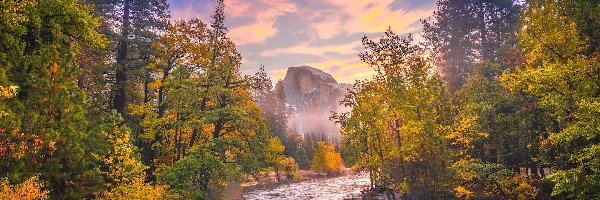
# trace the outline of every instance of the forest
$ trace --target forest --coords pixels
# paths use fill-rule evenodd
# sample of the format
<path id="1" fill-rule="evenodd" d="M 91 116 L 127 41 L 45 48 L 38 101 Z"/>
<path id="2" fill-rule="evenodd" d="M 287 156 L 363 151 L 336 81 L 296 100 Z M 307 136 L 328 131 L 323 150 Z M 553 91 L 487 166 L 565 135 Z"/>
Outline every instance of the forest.
<path id="1" fill-rule="evenodd" d="M 217 0 L 209 21 L 199 19 L 173 20 L 167 0 L 0 0 L 0 176 L 0 199 L 227 199 L 227 185 L 276 174 L 278 181 L 297 182 L 302 180 L 302 169 L 334 176 L 341 173 L 368 173 L 369 184 L 362 198 L 367 200 L 377 194 L 388 199 L 600 199 L 600 0 L 437 0 L 433 16 L 421 20 L 419 35 L 397 33 L 390 28 L 373 37 L 356 38 L 363 46 L 357 58 L 375 72 L 373 78 L 355 81 L 338 104 L 349 110 L 330 113 L 330 119 L 341 127 L 341 141 L 332 141 L 323 136 L 302 134 L 288 127 L 290 112 L 283 93 L 260 65 L 255 66 L 254 74 L 242 74 L 243 56 L 228 33 L 224 0 Z"/>

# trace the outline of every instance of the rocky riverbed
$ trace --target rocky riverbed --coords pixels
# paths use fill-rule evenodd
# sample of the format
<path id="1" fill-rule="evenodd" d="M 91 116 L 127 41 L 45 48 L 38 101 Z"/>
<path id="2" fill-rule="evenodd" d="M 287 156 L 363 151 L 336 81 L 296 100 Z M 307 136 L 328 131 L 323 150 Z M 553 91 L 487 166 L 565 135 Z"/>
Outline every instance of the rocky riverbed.
<path id="1" fill-rule="evenodd" d="M 272 188 L 259 189 L 248 191 L 242 195 L 242 199 L 253 200 L 262 200 L 266 199 L 275 200 L 291 199 L 306 200 L 313 199 L 334 200 L 357 199 L 361 199 L 361 192 L 367 188 L 369 184 L 369 179 L 368 174 L 362 173 L 357 175 L 347 174 L 331 178 L 322 178 L 299 182 L 280 185 Z"/>

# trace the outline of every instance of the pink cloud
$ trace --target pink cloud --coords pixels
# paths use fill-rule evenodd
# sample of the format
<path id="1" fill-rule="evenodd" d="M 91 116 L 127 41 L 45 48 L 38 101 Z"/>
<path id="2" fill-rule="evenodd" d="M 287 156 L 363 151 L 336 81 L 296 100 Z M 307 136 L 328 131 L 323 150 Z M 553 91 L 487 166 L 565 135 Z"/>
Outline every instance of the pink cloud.
<path id="1" fill-rule="evenodd" d="M 260 3 L 248 4 L 243 8 L 235 8 L 236 12 L 243 12 L 247 14 L 243 16 L 254 18 L 253 21 L 250 23 L 231 28 L 230 35 L 237 45 L 245 45 L 265 42 L 269 38 L 276 36 L 279 30 L 273 25 L 278 17 L 286 14 L 295 12 L 297 8 L 296 5 L 285 0 L 262 0 Z"/>
<path id="2" fill-rule="evenodd" d="M 232 17 L 234 18 L 239 17 L 243 17 L 248 16 L 252 14 L 250 11 L 252 4 L 247 1 L 241 0 L 227 0 L 225 1 L 224 2 L 225 6 L 225 10 L 227 17 Z"/>

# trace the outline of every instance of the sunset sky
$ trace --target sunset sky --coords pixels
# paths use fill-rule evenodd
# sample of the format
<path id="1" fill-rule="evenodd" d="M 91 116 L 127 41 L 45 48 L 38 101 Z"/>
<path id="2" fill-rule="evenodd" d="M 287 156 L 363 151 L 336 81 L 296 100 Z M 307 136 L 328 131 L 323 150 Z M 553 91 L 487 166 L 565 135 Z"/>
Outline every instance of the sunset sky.
<path id="1" fill-rule="evenodd" d="M 229 35 L 236 43 L 240 52 L 244 58 L 242 69 L 243 74 L 254 74 L 258 69 L 260 65 L 264 65 L 266 70 L 273 80 L 283 79 L 288 67 L 307 65 L 320 69 L 331 74 L 340 82 L 351 83 L 355 80 L 368 78 L 372 76 L 373 71 L 359 60 L 357 54 L 363 50 L 360 40 L 365 35 L 374 38 L 390 27 L 397 33 L 413 33 L 419 40 L 422 27 L 419 19 L 427 18 L 432 15 L 435 8 L 435 0 L 375 0 L 371 1 L 357 0 L 225 0 L 226 10 L 226 23 L 229 28 Z M 216 0 L 169 0 L 172 19 L 185 19 L 197 17 L 208 23 L 216 4 Z"/>

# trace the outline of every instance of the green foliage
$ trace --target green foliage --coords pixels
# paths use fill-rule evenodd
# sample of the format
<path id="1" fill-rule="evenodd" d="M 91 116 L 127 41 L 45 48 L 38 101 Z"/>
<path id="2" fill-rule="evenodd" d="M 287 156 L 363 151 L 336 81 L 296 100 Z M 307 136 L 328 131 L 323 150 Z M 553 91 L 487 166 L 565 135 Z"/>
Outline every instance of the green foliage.
<path id="1" fill-rule="evenodd" d="M 524 177 L 506 168 L 500 164 L 484 161 L 477 158 L 473 158 L 475 146 L 475 142 L 488 137 L 490 135 L 476 130 L 476 118 L 462 119 L 458 124 L 453 127 L 444 127 L 443 129 L 450 132 L 445 137 L 450 141 L 454 148 L 454 163 L 449 167 L 454 173 L 455 184 L 454 192 L 456 197 L 465 199 L 478 198 L 524 199 L 535 199 L 539 189 L 533 186 L 533 179 L 529 177 Z"/>
<path id="2" fill-rule="evenodd" d="M 502 86 L 498 78 L 503 72 L 513 67 L 506 63 L 498 64 L 485 62 L 475 65 L 464 86 L 457 91 L 456 96 L 458 115 L 454 118 L 457 123 L 466 119 L 474 119 L 471 129 L 487 133 L 487 137 L 474 140 L 472 145 L 477 148 L 468 152 L 473 156 L 487 162 L 498 163 L 507 166 L 521 166 L 536 168 L 546 166 L 537 161 L 538 155 L 544 152 L 538 147 L 545 132 L 545 127 L 548 117 L 544 110 L 535 103 L 536 99 L 534 96 L 522 93 L 512 93 Z"/>
<path id="3" fill-rule="evenodd" d="M 501 81 L 514 91 L 522 91 L 538 96 L 540 106 L 548 110 L 554 123 L 549 129 L 550 134 L 541 145 L 550 153 L 546 161 L 557 171 L 548 178 L 556 184 L 552 193 L 554 195 L 564 194 L 571 198 L 586 199 L 598 198 L 599 173 L 598 138 L 600 138 L 600 131 L 598 127 L 600 115 L 598 108 L 600 86 L 598 80 L 600 81 L 598 49 L 598 32 L 589 27 L 598 27 L 600 5 L 593 1 L 567 1 L 558 3 L 554 1 L 539 0 L 531 2 L 524 14 L 523 19 L 524 28 L 519 35 L 520 42 L 525 52 L 525 67 L 503 76 Z"/>
<path id="4" fill-rule="evenodd" d="M 454 163 L 451 167 L 455 171 L 457 180 L 456 186 L 454 190 L 456 198 L 464 198 L 466 199 L 475 198 L 477 194 L 482 194 L 487 198 L 514 199 L 535 199 L 539 190 L 533 185 L 533 179 L 528 177 L 524 177 L 509 170 L 498 164 L 488 163 L 482 161 L 478 159 L 461 159 Z"/>
<path id="5" fill-rule="evenodd" d="M 442 132 L 438 131 L 438 127 L 448 122 L 447 112 L 449 111 L 447 95 L 440 78 L 432 73 L 432 68 L 426 57 L 422 56 L 424 51 L 420 46 L 412 44 L 412 36 L 402 37 L 388 30 L 382 38 L 375 42 L 365 37 L 363 41 L 366 51 L 360 54 L 361 59 L 375 69 L 377 74 L 372 80 L 364 82 L 357 82 L 354 87 L 343 103 L 352 106 L 352 112 L 334 116 L 342 125 L 343 132 L 346 145 L 353 156 L 358 158 L 355 167 L 358 170 L 364 169 L 370 171 L 372 183 L 375 187 L 386 189 L 400 189 L 410 198 L 441 198 L 449 194 L 448 181 L 448 171 L 446 167 L 450 157 Z"/>
<path id="6" fill-rule="evenodd" d="M 432 48 L 435 62 L 450 90 L 454 92 L 461 88 L 465 83 L 468 75 L 474 65 L 481 61 L 494 62 L 501 62 L 510 49 L 510 45 L 516 43 L 515 33 L 518 29 L 521 6 L 512 0 L 497 0 L 493 1 L 481 0 L 455 1 L 449 0 L 438 0 L 437 8 L 433 15 L 434 20 L 422 20 L 424 26 L 423 35 L 427 42 L 428 46 Z"/>
<path id="7" fill-rule="evenodd" d="M 118 126 L 117 124 L 122 122 L 122 119 L 117 118 L 118 114 L 114 111 L 111 114 L 112 119 L 111 119 L 109 132 L 103 132 L 108 141 L 110 148 L 107 154 L 100 158 L 105 166 L 106 170 L 101 173 L 105 174 L 110 179 L 109 184 L 116 185 L 131 182 L 136 178 L 144 177 L 142 173 L 146 167 L 137 160 L 135 156 L 135 148 L 130 141 L 130 131 L 122 126 Z"/>
<path id="8" fill-rule="evenodd" d="M 214 20 L 209 27 L 198 19 L 171 23 L 158 42 L 153 44 L 153 48 L 157 53 L 151 58 L 152 62 L 147 68 L 154 74 L 148 85 L 148 101 L 130 105 L 128 109 L 139 126 L 142 158 L 150 167 L 147 171 L 149 175 L 160 174 L 160 181 L 165 183 L 184 199 L 193 198 L 203 198 L 218 199 L 223 198 L 222 189 L 230 181 L 249 175 L 254 176 L 270 170 L 280 171 L 285 168 L 281 162 L 286 158 L 283 154 L 284 148 L 279 139 L 269 135 L 269 126 L 251 95 L 251 89 L 255 86 L 250 78 L 241 76 L 239 70 L 241 63 L 241 57 L 237 51 L 235 45 L 226 35 L 227 30 L 223 23 L 223 16 L 214 16 Z M 215 11 L 215 15 L 222 15 L 222 1 Z"/>
<path id="9" fill-rule="evenodd" d="M 203 144 L 195 147 L 191 150 L 190 154 L 177 162 L 174 166 L 166 168 L 160 175 L 160 181 L 165 183 L 183 199 L 200 199 L 204 198 L 213 199 L 219 199 L 223 198 L 223 192 L 222 188 L 226 185 L 233 174 L 235 169 L 223 162 L 219 155 L 215 155 L 210 149 L 216 147 Z"/>
<path id="10" fill-rule="evenodd" d="M 102 25 L 98 30 L 107 36 L 111 43 L 107 48 L 99 51 L 87 51 L 98 56 L 84 60 L 89 66 L 83 69 L 85 74 L 97 73 L 111 78 L 108 80 L 95 80 L 90 77 L 83 77 L 82 85 L 94 92 L 94 100 L 101 104 L 105 103 L 109 109 L 103 111 L 108 112 L 112 109 L 116 109 L 134 129 L 136 123 L 130 120 L 126 107 L 128 102 L 149 102 L 148 86 L 151 72 L 144 68 L 150 61 L 150 57 L 156 52 L 151 48 L 151 44 L 159 39 L 159 34 L 165 30 L 169 16 L 167 0 L 113 0 L 109 1 L 101 0 L 87 0 L 83 2 L 94 5 L 94 10 L 97 15 L 103 17 Z M 111 94 L 105 94 L 107 89 Z"/>
<path id="11" fill-rule="evenodd" d="M 107 123 L 109 127 L 107 131 L 102 131 L 107 140 L 108 145 L 110 146 L 108 151 L 104 156 L 94 155 L 100 160 L 102 160 L 102 164 L 99 168 L 103 176 L 107 179 L 104 190 L 99 193 L 98 198 L 103 199 L 157 199 L 168 198 L 166 193 L 167 187 L 159 184 L 153 185 L 144 183 L 146 175 L 144 171 L 147 167 L 140 162 L 139 157 L 136 152 L 137 148 L 131 143 L 131 137 L 130 130 L 123 126 L 118 126 L 123 122 L 117 113 L 113 110 Z"/>
<path id="12" fill-rule="evenodd" d="M 97 160 L 85 154 L 96 151 L 94 142 L 87 139 L 95 137 L 94 133 L 87 133 L 88 123 L 86 116 L 86 96 L 77 84 L 79 69 L 77 61 L 83 47 L 102 47 L 105 43 L 103 36 L 95 30 L 100 24 L 100 18 L 93 16 L 91 6 L 84 5 L 76 1 L 4 1 L 0 7 L 2 14 L 0 18 L 0 67 L 0 84 L 18 86 L 18 95 L 4 101 L 10 106 L 1 108 L 10 115 L 0 121 L 3 132 L 3 140 L 17 141 L 21 140 L 35 151 L 22 157 L 10 157 L 3 155 L 0 176 L 7 177 L 12 182 L 21 182 L 39 172 L 41 180 L 47 180 L 52 198 L 76 198 L 90 197 L 98 189 L 99 173 L 93 168 Z"/>

